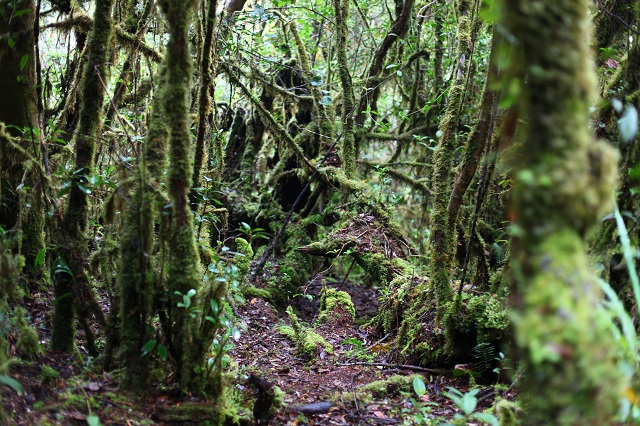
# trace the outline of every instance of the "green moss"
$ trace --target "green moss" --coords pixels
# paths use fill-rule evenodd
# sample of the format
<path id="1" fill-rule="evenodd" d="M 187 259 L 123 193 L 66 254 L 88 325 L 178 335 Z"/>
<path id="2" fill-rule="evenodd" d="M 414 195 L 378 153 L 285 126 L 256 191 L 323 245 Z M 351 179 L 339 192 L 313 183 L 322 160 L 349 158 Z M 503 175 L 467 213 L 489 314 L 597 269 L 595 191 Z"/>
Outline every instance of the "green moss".
<path id="1" fill-rule="evenodd" d="M 294 341 L 301 355 L 310 360 L 314 359 L 321 348 L 330 354 L 333 354 L 333 346 L 317 333 L 310 328 L 303 326 L 300 322 L 290 306 L 287 309 L 287 313 L 292 327 L 282 326 L 279 329 L 280 333 L 288 337 Z"/>
<path id="2" fill-rule="evenodd" d="M 293 341 L 295 341 L 296 337 L 296 333 L 293 327 L 284 325 L 278 328 L 279 333 L 287 337 Z"/>
<path id="3" fill-rule="evenodd" d="M 278 386 L 273 386 L 272 390 L 274 394 L 274 399 L 269 411 L 270 416 L 275 416 L 277 412 L 285 403 L 285 399 L 286 393 Z"/>
<path id="4" fill-rule="evenodd" d="M 20 335 L 16 344 L 19 349 L 24 357 L 31 358 L 43 353 L 43 349 L 39 342 L 38 332 L 34 328 L 29 326 L 24 323 L 20 329 Z"/>
<path id="5" fill-rule="evenodd" d="M 390 275 L 391 261 L 381 253 L 370 252 L 368 253 L 364 253 L 358 257 L 358 263 L 375 281 L 381 285 L 386 285 L 388 282 L 388 278 Z"/>
<path id="6" fill-rule="evenodd" d="M 236 238 L 237 249 L 238 255 L 233 259 L 237 267 L 239 272 L 242 277 L 246 276 L 249 271 L 250 266 L 253 255 L 253 250 L 251 246 L 245 239 L 241 238 Z"/>
<path id="7" fill-rule="evenodd" d="M 42 382 L 45 383 L 52 383 L 58 380 L 60 376 L 59 372 L 53 368 L 49 366 L 45 365 L 42 365 L 40 374 Z"/>
<path id="8" fill-rule="evenodd" d="M 246 299 L 247 298 L 252 297 L 256 297 L 262 299 L 266 301 L 272 301 L 273 299 L 272 294 L 268 289 L 258 288 L 252 285 L 247 286 L 243 287 L 242 292 Z"/>
<path id="9" fill-rule="evenodd" d="M 325 288 L 322 292 L 320 304 L 320 313 L 318 319 L 318 323 L 330 322 L 336 320 L 343 319 L 346 312 L 352 322 L 355 318 L 355 309 L 349 293 L 331 288 Z"/>
<path id="10" fill-rule="evenodd" d="M 469 299 L 467 303 L 466 310 L 467 314 L 474 324 L 478 333 L 478 342 L 490 341 L 491 337 L 506 331 L 509 325 L 509 315 L 507 309 L 504 304 L 504 302 L 489 294 L 479 296 L 475 296 Z"/>
<path id="11" fill-rule="evenodd" d="M 396 395 L 402 392 L 412 392 L 413 386 L 413 381 L 416 377 L 424 380 L 423 376 L 419 374 L 413 374 L 407 376 L 399 375 L 395 375 L 383 380 L 375 381 L 359 387 L 356 391 L 357 396 L 360 401 L 367 403 L 377 399 L 382 399 Z M 346 399 L 352 399 L 354 395 L 350 394 L 345 394 Z"/>
<path id="12" fill-rule="evenodd" d="M 320 348 L 324 349 L 328 354 L 333 354 L 333 346 L 328 342 L 320 335 L 313 330 L 307 329 L 302 334 L 300 339 L 300 343 L 298 347 L 303 355 L 308 359 L 312 359 L 316 357 Z"/>
<path id="13" fill-rule="evenodd" d="M 497 417 L 499 421 L 499 426 L 519 426 L 521 423 L 519 418 L 522 414 L 521 410 L 517 402 L 510 401 L 506 399 L 499 399 L 494 405 L 494 409 Z"/>

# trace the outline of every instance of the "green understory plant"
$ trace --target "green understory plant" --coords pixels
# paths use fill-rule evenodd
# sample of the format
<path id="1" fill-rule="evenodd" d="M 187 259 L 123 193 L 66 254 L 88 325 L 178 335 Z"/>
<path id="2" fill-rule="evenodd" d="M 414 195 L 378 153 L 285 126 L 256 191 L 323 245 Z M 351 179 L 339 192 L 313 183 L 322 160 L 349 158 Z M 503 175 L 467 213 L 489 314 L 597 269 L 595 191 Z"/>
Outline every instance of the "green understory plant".
<path id="1" fill-rule="evenodd" d="M 478 400 L 476 396 L 480 390 L 477 388 L 464 393 L 457 389 L 449 386 L 449 391 L 442 394 L 451 399 L 462 412 L 463 413 L 456 413 L 453 418 L 455 422 L 454 424 L 467 424 L 471 421 L 480 421 L 495 426 L 499 425 L 497 418 L 492 413 L 476 412 Z"/>

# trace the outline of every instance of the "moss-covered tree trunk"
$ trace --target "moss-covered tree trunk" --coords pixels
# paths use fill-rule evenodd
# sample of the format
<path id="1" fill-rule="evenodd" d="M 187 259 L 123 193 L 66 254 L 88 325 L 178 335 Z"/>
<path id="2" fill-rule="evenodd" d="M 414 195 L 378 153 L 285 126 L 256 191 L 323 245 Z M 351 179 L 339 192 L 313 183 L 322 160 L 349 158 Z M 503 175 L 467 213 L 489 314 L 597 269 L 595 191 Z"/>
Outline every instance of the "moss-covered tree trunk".
<path id="1" fill-rule="evenodd" d="M 454 237 L 449 223 L 448 204 L 451 188 L 451 173 L 454 152 L 457 146 L 457 137 L 456 132 L 463 100 L 471 50 L 471 2 L 467 0 L 457 0 L 456 5 L 456 15 L 458 22 L 458 48 L 456 58 L 456 66 L 455 77 L 449 92 L 449 98 L 444 116 L 439 127 L 441 133 L 438 146 L 434 154 L 432 182 L 433 206 L 430 218 L 430 241 L 429 246 L 430 262 L 430 274 L 440 310 L 451 298 L 452 293 L 450 283 L 453 262 L 452 249 Z"/>
<path id="2" fill-rule="evenodd" d="M 151 337 L 153 315 L 153 297 L 158 276 L 155 272 L 151 254 L 155 252 L 154 247 L 154 225 L 157 215 L 158 201 L 155 192 L 160 187 L 158 183 L 162 178 L 168 134 L 158 91 L 153 97 L 151 116 L 148 127 L 143 160 L 139 166 L 137 186 L 129 200 L 121 239 L 120 250 L 121 264 L 118 276 L 118 290 L 121 354 L 120 358 L 125 369 L 122 386 L 132 390 L 141 390 L 146 388 L 150 365 L 141 350 Z"/>
<path id="3" fill-rule="evenodd" d="M 82 81 L 81 104 L 78 126 L 74 135 L 75 147 L 75 166 L 70 193 L 63 219 L 59 231 L 57 268 L 59 272 L 55 274 L 55 307 L 51 345 L 54 350 L 70 351 L 75 341 L 74 311 L 79 308 L 79 318 L 86 334 L 88 350 L 93 353 L 97 352 L 93 340 L 93 335 L 87 324 L 88 317 L 92 314 L 100 322 L 104 322 L 100 308 L 96 303 L 85 272 L 88 247 L 86 235 L 88 220 L 88 178 L 93 172 L 96 143 L 100 138 L 102 105 L 109 74 L 109 54 L 113 29 L 112 14 L 113 0 L 97 0 L 93 19 L 94 23 L 88 46 L 88 58 Z"/>
<path id="4" fill-rule="evenodd" d="M 199 289 L 199 257 L 196 245 L 192 213 L 188 206 L 188 197 L 193 172 L 192 159 L 192 145 L 189 115 L 189 100 L 192 63 L 189 53 L 189 27 L 191 2 L 182 0 L 168 0 L 164 6 L 165 15 L 169 25 L 170 38 L 167 48 L 167 81 L 163 100 L 169 131 L 169 150 L 170 156 L 169 179 L 169 189 L 172 205 L 170 248 L 171 252 L 168 268 L 168 294 L 171 299 L 170 313 L 172 346 L 176 349 L 175 358 L 178 378 L 183 390 L 192 389 L 196 380 L 194 368 L 197 362 L 197 335 L 198 325 L 195 320 L 189 316 L 185 308 L 177 306 L 177 301 L 182 301 L 182 297 L 176 298 L 176 291 L 181 295 L 187 295 L 191 289 Z M 192 304 L 195 305 L 196 294 L 192 299 Z"/>
<path id="5" fill-rule="evenodd" d="M 0 92 L 3 99 L 0 103 L 0 122 L 6 124 L 8 135 L 21 138 L 14 142 L 36 159 L 39 159 L 40 134 L 37 102 L 34 33 L 35 6 L 32 0 L 20 2 L 0 1 L 0 34 L 9 36 L 0 43 Z M 38 253 L 44 246 L 44 235 L 43 178 L 38 164 L 30 164 L 22 153 L 7 140 L 0 147 L 0 224 L 6 231 L 17 226 L 23 231 L 21 252 L 25 257 L 28 266 L 25 270 L 31 277 L 36 278 L 44 272 L 43 266 L 34 266 L 34 261 Z M 21 183 L 26 191 L 26 198 L 20 196 L 18 187 Z"/>
<path id="6" fill-rule="evenodd" d="M 338 73 L 341 83 L 343 92 L 342 125 L 342 162 L 345 173 L 348 177 L 353 177 L 356 168 L 355 127 L 355 103 L 352 80 L 348 65 L 347 52 L 348 30 L 349 0 L 333 0 L 335 14 L 337 37 L 337 51 Z"/>
<path id="7" fill-rule="evenodd" d="M 528 127 L 518 164 L 513 192 L 513 210 L 518 219 L 513 226 L 511 264 L 514 281 L 516 310 L 513 318 L 519 359 L 525 372 L 520 385 L 526 401 L 524 423 L 532 425 L 549 424 L 612 424 L 624 385 L 614 361 L 613 341 L 602 310 L 597 308 L 600 295 L 585 253 L 584 234 L 608 207 L 615 185 L 617 154 L 609 147 L 593 140 L 589 127 L 589 106 L 594 100 L 595 75 L 589 42 L 589 0 L 523 0 L 518 2 L 504 1 L 504 24 L 517 41 L 514 47 L 527 73 L 521 100 L 524 112 L 528 114 Z"/>

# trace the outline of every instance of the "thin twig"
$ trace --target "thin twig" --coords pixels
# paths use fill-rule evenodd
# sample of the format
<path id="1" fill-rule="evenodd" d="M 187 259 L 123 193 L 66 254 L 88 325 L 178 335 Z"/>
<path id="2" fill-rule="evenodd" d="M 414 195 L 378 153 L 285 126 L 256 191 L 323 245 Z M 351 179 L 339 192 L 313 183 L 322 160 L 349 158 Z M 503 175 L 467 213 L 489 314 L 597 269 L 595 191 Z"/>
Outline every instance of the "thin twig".
<path id="1" fill-rule="evenodd" d="M 426 368 L 417 366 L 401 364 L 393 364 L 377 362 L 354 362 L 352 363 L 342 363 L 337 365 L 342 366 L 353 366 L 357 365 L 374 366 L 378 366 L 388 368 L 398 369 L 402 369 L 420 372 L 432 373 L 437 374 L 449 374 L 451 370 L 442 369 L 438 369 Z"/>

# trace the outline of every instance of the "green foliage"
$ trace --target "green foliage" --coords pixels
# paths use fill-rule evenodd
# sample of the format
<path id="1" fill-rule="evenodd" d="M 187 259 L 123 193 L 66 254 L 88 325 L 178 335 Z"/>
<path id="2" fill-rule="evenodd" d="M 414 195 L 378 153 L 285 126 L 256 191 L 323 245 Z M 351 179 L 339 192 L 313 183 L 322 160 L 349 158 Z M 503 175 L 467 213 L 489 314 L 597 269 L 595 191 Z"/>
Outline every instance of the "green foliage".
<path id="1" fill-rule="evenodd" d="M 444 393 L 445 396 L 451 399 L 462 412 L 454 414 L 454 419 L 463 423 L 460 424 L 467 424 L 467 422 L 475 420 L 487 423 L 493 426 L 498 426 L 499 424 L 497 419 L 493 414 L 487 413 L 475 412 L 478 401 L 476 396 L 480 389 L 474 389 L 468 392 L 464 393 L 453 387 L 448 387 L 449 391 Z"/>

